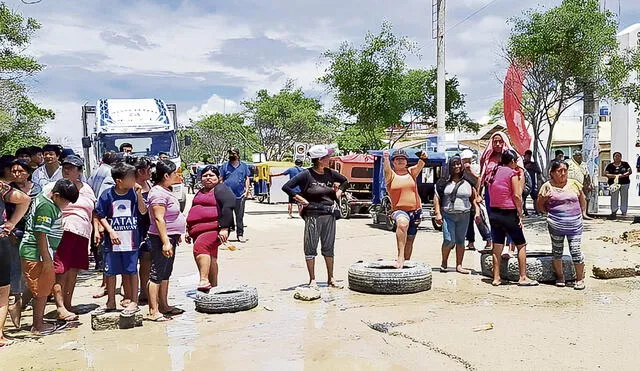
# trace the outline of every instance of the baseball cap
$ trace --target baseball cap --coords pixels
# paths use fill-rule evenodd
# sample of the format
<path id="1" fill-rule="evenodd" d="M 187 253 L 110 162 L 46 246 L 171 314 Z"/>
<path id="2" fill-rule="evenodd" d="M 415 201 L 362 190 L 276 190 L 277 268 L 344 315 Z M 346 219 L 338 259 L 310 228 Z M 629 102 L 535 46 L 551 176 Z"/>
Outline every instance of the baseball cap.
<path id="1" fill-rule="evenodd" d="M 473 157 L 473 153 L 471 150 L 467 149 L 466 149 L 461 152 L 460 157 L 462 159 L 472 159 Z"/>
<path id="2" fill-rule="evenodd" d="M 69 164 L 78 167 L 82 167 L 84 164 L 84 160 L 79 157 L 74 155 L 70 155 L 70 156 L 65 157 L 63 161 L 62 160 L 62 165 L 64 165 Z"/>
<path id="3" fill-rule="evenodd" d="M 403 149 L 399 149 L 395 151 L 394 151 L 391 157 L 392 160 L 399 157 L 403 157 L 408 160 L 408 156 L 405 150 Z"/>
<path id="4" fill-rule="evenodd" d="M 574 151 L 573 152 L 574 157 L 576 155 L 582 155 L 582 151 L 580 150 L 576 150 Z"/>
<path id="5" fill-rule="evenodd" d="M 303 163 L 303 161 L 299 159 L 296 159 L 294 163 L 296 164 L 294 165 L 302 165 Z"/>
<path id="6" fill-rule="evenodd" d="M 325 145 L 315 145 L 310 148 L 309 149 L 308 154 L 311 159 L 316 159 L 321 158 L 334 153 L 335 152 L 333 148 L 330 148 Z"/>

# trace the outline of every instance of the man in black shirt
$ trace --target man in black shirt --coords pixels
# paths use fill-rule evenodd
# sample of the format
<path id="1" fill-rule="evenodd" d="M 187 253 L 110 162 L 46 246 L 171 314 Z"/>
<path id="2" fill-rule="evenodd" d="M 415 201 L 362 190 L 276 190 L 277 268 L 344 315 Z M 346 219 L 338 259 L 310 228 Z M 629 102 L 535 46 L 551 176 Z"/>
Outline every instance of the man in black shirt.
<path id="1" fill-rule="evenodd" d="M 622 161 L 622 154 L 616 151 L 613 155 L 613 162 L 608 165 L 605 169 L 605 175 L 608 179 L 608 183 L 610 187 L 611 199 L 611 215 L 614 219 L 619 208 L 624 216 L 626 215 L 628 207 L 628 192 L 630 184 L 630 176 L 632 173 L 632 168 L 626 161 Z"/>

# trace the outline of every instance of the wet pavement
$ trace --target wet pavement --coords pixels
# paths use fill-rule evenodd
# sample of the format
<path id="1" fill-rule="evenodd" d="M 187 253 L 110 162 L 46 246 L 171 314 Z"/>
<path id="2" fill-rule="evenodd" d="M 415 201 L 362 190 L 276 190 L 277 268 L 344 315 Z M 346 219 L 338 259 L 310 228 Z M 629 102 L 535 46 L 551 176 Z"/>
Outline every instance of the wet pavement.
<path id="1" fill-rule="evenodd" d="M 183 244 L 178 250 L 170 291 L 171 302 L 187 311 L 167 323 L 144 322 L 143 328 L 97 332 L 91 331 L 90 314 L 83 314 L 75 327 L 41 339 L 30 338 L 27 331 L 16 332 L 8 322 L 8 333 L 17 340 L 16 344 L 0 351 L 1 369 L 50 370 L 192 370 L 205 368 L 219 370 L 322 370 L 333 369 L 356 370 L 489 370 L 508 369 L 529 370 L 553 367 L 557 369 L 636 369 L 640 357 L 635 350 L 640 340 L 639 312 L 640 284 L 635 278 L 606 281 L 587 278 L 587 290 L 560 289 L 550 285 L 526 288 L 511 285 L 495 288 L 481 276 L 433 272 L 433 290 L 417 294 L 394 296 L 379 296 L 327 288 L 324 262 L 316 261 L 316 274 L 321 285 L 322 299 L 312 302 L 293 300 L 294 288 L 307 282 L 302 246 L 303 220 L 287 218 L 286 205 L 266 205 L 248 201 L 245 234 L 250 240 L 235 251 L 221 250 L 219 256 L 221 286 L 245 284 L 257 287 L 260 300 L 257 309 L 233 314 L 209 315 L 195 312 L 193 300 L 198 279 L 190 246 Z M 392 259 L 395 255 L 395 235 L 370 224 L 370 218 L 364 216 L 338 221 L 335 274 L 346 286 L 347 270 L 351 263 L 361 260 Z M 584 243 L 589 273 L 591 261 L 604 258 L 640 260 L 640 253 L 629 246 L 606 244 L 595 239 L 601 234 L 618 234 L 632 228 L 628 223 L 595 221 L 588 225 Z M 441 233 L 422 228 L 417 237 L 414 259 L 439 267 Z M 83 276 L 76 291 L 75 304 L 104 305 L 104 299 L 89 299 L 99 285 L 99 275 L 91 272 Z M 527 219 L 527 237 L 536 249 L 547 249 L 548 241 L 544 219 Z M 465 267 L 479 269 L 479 253 L 466 251 Z M 26 316 L 23 329 L 27 330 L 32 318 Z"/>

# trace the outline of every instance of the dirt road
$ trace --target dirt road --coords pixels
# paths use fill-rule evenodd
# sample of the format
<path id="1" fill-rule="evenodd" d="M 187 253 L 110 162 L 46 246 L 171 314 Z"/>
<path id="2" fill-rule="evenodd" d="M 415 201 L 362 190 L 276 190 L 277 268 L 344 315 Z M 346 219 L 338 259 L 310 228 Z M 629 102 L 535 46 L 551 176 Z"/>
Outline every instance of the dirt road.
<path id="1" fill-rule="evenodd" d="M 640 279 L 597 280 L 589 276 L 585 292 L 545 285 L 526 288 L 514 286 L 493 287 L 479 275 L 433 272 L 433 290 L 419 294 L 398 296 L 376 296 L 322 287 L 322 300 L 302 303 L 293 299 L 294 288 L 307 280 L 301 244 L 303 229 L 302 219 L 287 219 L 285 205 L 264 205 L 248 201 L 246 218 L 248 242 L 235 251 L 221 250 L 220 255 L 220 281 L 222 285 L 247 284 L 257 287 L 261 302 L 256 309 L 238 314 L 208 315 L 195 313 L 192 298 L 198 280 L 190 246 L 184 244 L 179 248 L 170 291 L 173 301 L 188 311 L 167 324 L 145 322 L 143 327 L 130 330 L 92 332 L 89 314 L 82 315 L 78 327 L 40 339 L 29 339 L 27 325 L 18 333 L 8 324 L 8 330 L 19 342 L 0 351 L 1 369 L 52 370 L 169 370 L 196 369 L 325 370 L 329 369 L 358 370 L 504 370 L 572 369 L 587 370 L 635 370 L 640 359 L 637 347 L 640 342 Z M 336 276 L 346 284 L 347 269 L 354 261 L 394 257 L 395 241 L 393 234 L 370 225 L 370 217 L 339 221 L 336 248 Z M 589 275 L 592 263 L 604 258 L 626 259 L 640 264 L 640 248 L 596 240 L 600 235 L 615 236 L 633 228 L 629 223 L 594 221 L 586 226 L 584 245 Z M 441 234 L 422 229 L 417 236 L 414 259 L 439 267 Z M 84 274 L 76 293 L 76 304 L 104 304 L 104 300 L 90 299 L 99 284 L 97 273 Z M 538 248 L 550 245 L 543 219 L 527 221 L 527 239 Z M 465 266 L 479 270 L 479 253 L 468 251 L 465 257 Z M 318 260 L 316 268 L 319 282 L 327 281 L 323 263 Z M 493 323 L 493 330 L 473 331 L 489 323 Z M 22 322 L 29 325 L 32 318 L 28 317 Z"/>

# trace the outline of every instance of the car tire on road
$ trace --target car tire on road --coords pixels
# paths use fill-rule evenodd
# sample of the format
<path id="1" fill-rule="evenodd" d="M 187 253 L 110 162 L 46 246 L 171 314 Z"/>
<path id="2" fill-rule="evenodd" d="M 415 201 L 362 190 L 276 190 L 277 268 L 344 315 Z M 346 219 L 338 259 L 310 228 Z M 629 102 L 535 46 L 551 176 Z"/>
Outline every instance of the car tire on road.
<path id="1" fill-rule="evenodd" d="M 395 269 L 395 261 L 383 260 L 372 262 L 358 262 L 350 266 L 348 273 L 349 288 L 354 291 L 375 294 L 407 294 L 420 292 L 430 290 L 432 285 L 432 270 L 429 265 L 422 263 L 410 261 L 406 261 L 403 269 Z"/>
<path id="2" fill-rule="evenodd" d="M 195 300 L 195 306 L 197 311 L 203 313 L 232 313 L 249 310 L 258 306 L 258 294 L 256 288 L 245 286 L 239 286 L 241 287 L 213 288 L 207 293 L 201 292 L 197 292 Z"/>
<path id="3" fill-rule="evenodd" d="M 530 256 L 528 252 L 527 261 L 527 278 L 541 282 L 554 282 L 556 279 L 556 275 L 552 265 L 553 257 L 549 254 L 534 253 L 534 256 Z M 515 282 L 519 280 L 519 266 L 517 256 L 509 259 L 502 259 L 500 273 L 502 279 Z M 573 263 L 570 256 L 565 255 L 562 259 L 565 281 L 576 281 L 576 274 Z M 481 266 L 483 275 L 489 277 L 493 277 L 493 258 L 491 253 L 486 253 L 481 255 Z"/>

